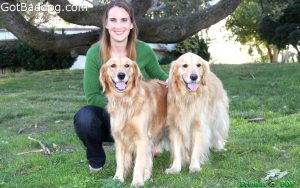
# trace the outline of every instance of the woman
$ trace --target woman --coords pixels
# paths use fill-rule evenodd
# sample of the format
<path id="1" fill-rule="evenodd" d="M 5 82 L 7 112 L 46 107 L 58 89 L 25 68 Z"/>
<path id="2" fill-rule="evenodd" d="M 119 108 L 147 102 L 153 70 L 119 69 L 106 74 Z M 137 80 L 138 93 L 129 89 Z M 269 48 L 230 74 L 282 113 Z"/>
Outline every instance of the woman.
<path id="1" fill-rule="evenodd" d="M 156 78 L 162 80 L 167 80 L 167 74 L 161 69 L 151 48 L 144 42 L 137 40 L 137 28 L 132 8 L 126 2 L 120 1 L 109 3 L 103 16 L 103 32 L 100 42 L 91 46 L 87 53 L 83 80 L 85 97 L 86 97 L 88 105 L 80 109 L 74 116 L 74 126 L 78 136 L 86 147 L 86 153 L 89 164 L 90 171 L 98 171 L 105 163 L 106 156 L 102 146 L 102 142 L 113 142 L 110 130 L 110 120 L 109 115 L 105 109 L 107 102 L 106 98 L 102 93 L 102 88 L 99 82 L 99 71 L 102 64 L 112 57 L 119 56 L 126 56 L 135 61 L 136 61 L 144 78 Z"/>

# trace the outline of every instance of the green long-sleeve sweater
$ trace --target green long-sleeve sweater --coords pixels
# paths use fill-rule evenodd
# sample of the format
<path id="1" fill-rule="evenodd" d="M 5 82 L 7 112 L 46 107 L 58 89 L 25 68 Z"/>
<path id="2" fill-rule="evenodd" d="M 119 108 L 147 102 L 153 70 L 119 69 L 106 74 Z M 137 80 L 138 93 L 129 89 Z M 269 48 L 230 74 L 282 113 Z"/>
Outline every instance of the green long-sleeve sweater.
<path id="1" fill-rule="evenodd" d="M 99 42 L 95 43 L 97 44 L 92 45 L 89 49 L 87 53 L 86 58 L 83 83 L 85 96 L 88 104 L 98 106 L 103 108 L 107 105 L 107 100 L 105 96 L 102 92 L 102 87 L 99 80 L 99 71 L 103 63 L 101 56 L 100 58 Z M 144 78 L 145 79 L 154 78 L 162 80 L 166 80 L 168 76 L 161 68 L 159 65 L 155 55 L 153 51 L 150 46 L 143 42 L 138 40 L 136 43 L 136 52 L 137 56 L 136 61 L 141 72 Z"/>

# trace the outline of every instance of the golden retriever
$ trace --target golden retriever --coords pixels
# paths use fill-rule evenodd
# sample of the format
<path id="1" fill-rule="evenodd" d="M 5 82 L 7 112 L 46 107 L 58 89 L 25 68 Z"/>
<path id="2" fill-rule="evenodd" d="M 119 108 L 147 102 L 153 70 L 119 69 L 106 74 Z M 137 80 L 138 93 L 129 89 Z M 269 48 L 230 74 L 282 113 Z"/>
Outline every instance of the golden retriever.
<path id="1" fill-rule="evenodd" d="M 215 74 L 210 71 L 208 62 L 197 55 L 192 53 L 186 53 L 179 57 L 177 60 L 173 61 L 170 69 L 168 81 L 168 92 L 167 123 L 169 127 L 169 135 L 172 157 L 172 164 L 170 168 L 166 169 L 165 173 L 177 173 L 181 171 L 182 164 L 189 163 L 189 173 L 198 172 L 201 170 L 200 165 L 207 160 L 210 148 L 214 148 L 217 150 L 224 150 L 225 139 L 228 137 L 229 123 L 228 107 L 229 109 L 227 93 L 223 88 L 222 83 Z"/>
<path id="2" fill-rule="evenodd" d="M 167 111 L 167 87 L 154 80 L 149 82 L 143 82 L 142 76 L 136 63 L 125 57 L 114 57 L 104 64 L 100 70 L 100 81 L 108 99 L 107 109 L 110 115 L 111 121 L 111 131 L 115 142 L 116 150 L 116 158 L 117 168 L 114 178 L 123 182 L 132 165 L 133 156 L 135 156 L 132 185 L 137 187 L 143 185 L 145 181 L 151 177 L 152 165 L 152 158 L 151 149 L 161 142 L 165 133 L 165 127 Z"/>

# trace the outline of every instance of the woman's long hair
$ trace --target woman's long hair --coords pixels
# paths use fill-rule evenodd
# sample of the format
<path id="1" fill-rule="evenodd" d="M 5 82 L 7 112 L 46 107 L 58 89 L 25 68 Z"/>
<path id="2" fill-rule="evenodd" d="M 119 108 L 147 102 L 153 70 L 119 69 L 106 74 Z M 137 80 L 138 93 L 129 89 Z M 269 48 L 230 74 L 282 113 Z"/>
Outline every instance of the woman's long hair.
<path id="1" fill-rule="evenodd" d="M 102 35 L 100 41 L 100 53 L 102 56 L 103 63 L 107 62 L 111 57 L 110 51 L 111 49 L 110 36 L 108 31 L 105 26 L 106 26 L 107 21 L 108 17 L 108 13 L 110 9 L 116 6 L 122 8 L 129 14 L 133 27 L 130 31 L 128 38 L 126 49 L 127 53 L 127 57 L 134 61 L 136 61 L 136 50 L 135 43 L 137 39 L 138 30 L 137 27 L 134 17 L 134 12 L 132 8 L 127 2 L 123 1 L 114 1 L 108 5 L 106 9 L 102 18 Z"/>

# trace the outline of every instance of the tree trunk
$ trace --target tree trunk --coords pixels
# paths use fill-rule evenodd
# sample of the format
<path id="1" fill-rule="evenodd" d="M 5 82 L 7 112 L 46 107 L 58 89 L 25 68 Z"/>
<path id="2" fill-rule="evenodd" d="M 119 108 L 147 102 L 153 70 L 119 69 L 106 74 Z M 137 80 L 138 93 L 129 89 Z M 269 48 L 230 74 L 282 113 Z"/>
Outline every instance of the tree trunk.
<path id="1" fill-rule="evenodd" d="M 272 62 L 273 56 L 271 48 L 269 45 L 266 45 L 267 50 L 270 62 Z"/>
<path id="2" fill-rule="evenodd" d="M 297 52 L 297 62 L 300 62 L 300 50 L 299 50 L 297 45 L 292 45 L 295 49 Z"/>
<path id="3" fill-rule="evenodd" d="M 278 59 L 279 51 L 277 46 L 275 45 L 266 45 L 268 53 L 269 59 L 270 59 L 270 63 L 278 63 Z"/>
<path id="4" fill-rule="evenodd" d="M 271 61 L 271 63 L 278 63 L 278 59 L 279 51 L 277 46 L 275 45 L 271 45 L 272 50 L 273 54 Z"/>

